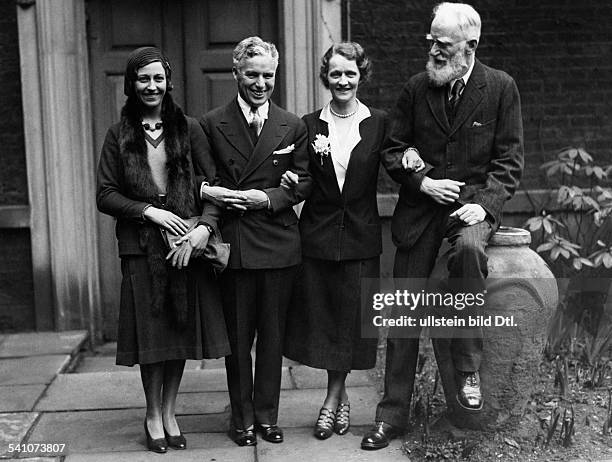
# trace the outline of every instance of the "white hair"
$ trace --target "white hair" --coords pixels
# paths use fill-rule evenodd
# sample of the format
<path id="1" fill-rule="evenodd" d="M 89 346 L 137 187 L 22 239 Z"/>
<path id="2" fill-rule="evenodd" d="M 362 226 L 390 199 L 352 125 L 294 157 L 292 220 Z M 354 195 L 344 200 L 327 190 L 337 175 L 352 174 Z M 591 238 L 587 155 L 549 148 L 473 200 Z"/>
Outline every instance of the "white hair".
<path id="1" fill-rule="evenodd" d="M 434 19 L 439 16 L 454 18 L 457 25 L 467 40 L 475 40 L 479 41 L 481 30 L 481 18 L 477 11 L 470 5 L 463 3 L 456 3 L 444 2 L 435 6 L 433 10 L 433 15 Z"/>

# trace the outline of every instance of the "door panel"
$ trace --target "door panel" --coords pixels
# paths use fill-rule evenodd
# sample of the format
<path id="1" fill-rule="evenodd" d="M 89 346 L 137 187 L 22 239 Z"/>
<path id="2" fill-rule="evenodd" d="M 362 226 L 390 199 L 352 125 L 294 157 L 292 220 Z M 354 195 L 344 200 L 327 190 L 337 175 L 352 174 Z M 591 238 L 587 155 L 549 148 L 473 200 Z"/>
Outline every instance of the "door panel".
<path id="1" fill-rule="evenodd" d="M 236 42 L 250 35 L 260 35 L 263 39 L 278 43 L 278 15 L 277 0 L 87 0 L 88 32 L 95 152 L 96 164 L 108 127 L 119 120 L 120 112 L 125 100 L 123 93 L 123 74 L 127 57 L 131 51 L 137 47 L 151 45 L 161 48 L 167 56 L 172 66 L 173 98 L 188 114 L 198 117 L 208 110 L 226 103 L 236 92 L 236 85 L 231 74 L 232 61 L 231 54 Z M 121 278 L 113 218 L 99 214 L 99 234 L 100 278 L 102 294 L 104 338 L 115 340 Z M 278 79 L 274 95 L 281 95 Z"/>
<path id="2" fill-rule="evenodd" d="M 232 52 L 237 42 L 248 36 L 259 35 L 265 40 L 277 43 L 278 27 L 276 0 L 212 0 L 205 2 L 194 0 L 186 0 L 185 5 L 185 36 L 189 38 L 185 43 L 185 63 L 187 76 L 186 89 L 189 96 L 186 100 L 186 112 L 197 117 L 213 108 L 225 103 L 236 93 L 236 85 L 231 74 L 232 62 Z M 279 102 L 278 97 L 281 93 L 278 80 L 274 93 L 274 101 Z"/>

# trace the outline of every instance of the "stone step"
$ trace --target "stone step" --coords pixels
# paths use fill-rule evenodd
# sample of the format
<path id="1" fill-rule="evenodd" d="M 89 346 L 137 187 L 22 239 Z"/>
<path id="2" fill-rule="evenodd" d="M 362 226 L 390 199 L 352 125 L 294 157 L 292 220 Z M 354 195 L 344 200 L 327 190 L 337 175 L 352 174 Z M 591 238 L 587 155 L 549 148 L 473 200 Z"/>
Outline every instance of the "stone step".
<path id="1" fill-rule="evenodd" d="M 145 441 L 143 429 L 144 409 L 116 409 L 112 410 L 73 411 L 44 413 L 30 434 L 27 442 L 32 443 L 47 441 L 66 443 L 66 449 L 61 455 L 80 453 L 104 453 L 102 459 L 80 458 L 75 457 L 67 460 L 108 460 L 106 453 L 129 451 L 134 457 L 140 457 Z M 199 414 L 184 415 L 185 409 L 179 409 L 178 421 L 182 430 L 186 435 L 190 449 L 205 449 L 212 450 L 205 455 L 221 460 L 240 460 L 240 453 L 235 451 L 238 447 L 226 436 L 229 425 L 229 411 L 227 407 L 223 412 L 203 413 L 203 409 L 195 409 L 201 405 L 194 401 L 209 397 L 211 405 L 210 411 L 217 411 L 222 407 L 213 403 L 222 400 L 219 393 L 184 394 L 192 399 L 190 408 L 196 410 Z M 287 431 L 286 443 L 281 447 L 288 451 L 297 441 L 305 451 L 308 445 L 318 443 L 312 436 L 312 427 L 318 415 L 319 407 L 325 396 L 324 390 L 310 389 L 306 390 L 282 390 L 280 399 L 279 424 Z M 378 399 L 377 393 L 370 387 L 356 387 L 348 389 L 352 410 L 351 415 L 355 444 L 365 428 L 371 424 Z M 275 448 L 264 460 L 283 460 Z M 216 452 L 218 448 L 230 450 L 233 458 L 225 459 L 221 458 L 224 452 Z M 259 448 L 274 445 L 261 441 Z M 293 432 L 291 428 L 302 428 L 302 430 Z M 345 441 L 338 437 L 337 442 Z M 45 454 L 51 456 L 60 454 Z"/>
<path id="2" fill-rule="evenodd" d="M 84 345 L 88 338 L 88 332 L 83 330 L 76 331 L 50 332 L 25 333 L 11 334 L 5 335 L 0 345 L 0 358 L 13 358 L 30 356 L 63 355 L 75 356 Z"/>
<path id="3" fill-rule="evenodd" d="M 46 388 L 57 376 L 71 367 L 87 340 L 87 331 L 72 331 L 68 332 L 52 332 L 17 334 L 9 334 L 2 336 L 0 347 L 0 412 L 13 412 L 32 411 L 36 403 L 43 394 Z"/>
<path id="4" fill-rule="evenodd" d="M 36 410 L 47 411 L 55 411 L 101 409 L 137 408 L 145 406 L 144 395 L 139 371 L 127 371 L 125 372 L 99 372 L 72 374 L 62 374 L 53 382 L 36 406 Z M 227 404 L 227 383 L 224 369 L 213 369 L 209 370 L 185 370 L 179 391 L 178 405 L 189 400 L 208 402 L 204 397 L 188 396 L 194 394 L 217 393 L 219 397 L 223 397 L 222 402 Z M 281 388 L 285 389 L 294 388 L 288 368 L 283 368 L 281 384 Z M 209 408 L 203 408 L 203 413 Z"/>
<path id="5" fill-rule="evenodd" d="M 77 453 L 100 453 L 134 451 L 142 451 L 145 442 L 143 429 L 144 409 L 123 409 L 57 412 L 43 413 L 26 441 L 35 443 L 45 441 L 64 442 L 68 445 L 63 455 Z M 194 400 L 207 399 L 206 395 L 222 402 L 221 394 L 226 397 L 224 402 L 228 404 L 227 393 L 212 393 L 182 395 L 192 398 L 190 409 L 183 408 L 179 410 L 178 421 L 182 430 L 186 435 L 190 449 L 237 448 L 227 436 L 230 415 L 227 406 L 223 412 L 203 413 Z M 320 389 L 311 389 L 297 390 L 281 390 L 279 416 L 279 423 L 288 433 L 291 428 L 304 428 L 303 435 L 310 433 L 318 415 L 319 408 L 324 399 L 325 391 Z M 371 387 L 355 387 L 348 390 L 352 408 L 351 421 L 358 438 L 372 422 L 379 395 Z M 287 437 L 287 444 L 281 446 L 287 450 L 294 442 Z M 211 411 L 217 411 L 222 407 L 211 405 Z M 200 413 L 191 414 L 193 409 Z M 260 447 L 269 443 L 261 442 Z M 313 444 L 317 441 L 312 437 Z"/>

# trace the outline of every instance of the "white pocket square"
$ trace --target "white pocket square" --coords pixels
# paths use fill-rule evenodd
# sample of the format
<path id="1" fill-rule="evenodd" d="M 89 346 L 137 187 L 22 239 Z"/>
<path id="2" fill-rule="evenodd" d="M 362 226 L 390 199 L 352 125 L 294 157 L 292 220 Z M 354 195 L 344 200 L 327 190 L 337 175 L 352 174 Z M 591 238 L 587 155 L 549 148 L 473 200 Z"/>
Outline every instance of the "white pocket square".
<path id="1" fill-rule="evenodd" d="M 289 154 L 294 151 L 296 145 L 292 144 L 284 148 L 273 152 L 272 154 L 281 155 L 285 154 Z"/>
<path id="2" fill-rule="evenodd" d="M 472 127 L 479 127 L 483 125 L 483 124 L 477 121 L 475 121 L 472 123 Z"/>

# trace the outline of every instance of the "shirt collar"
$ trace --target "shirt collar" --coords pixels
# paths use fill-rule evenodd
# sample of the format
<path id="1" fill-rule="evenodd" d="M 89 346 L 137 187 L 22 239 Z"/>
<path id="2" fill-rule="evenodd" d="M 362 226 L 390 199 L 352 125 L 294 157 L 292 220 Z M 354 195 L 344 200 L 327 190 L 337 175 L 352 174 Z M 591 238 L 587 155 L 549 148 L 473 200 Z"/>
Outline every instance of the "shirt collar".
<path id="1" fill-rule="evenodd" d="M 463 80 L 465 86 L 463 88 L 464 90 L 467 85 L 467 84 L 473 70 L 475 62 L 475 57 L 465 74 L 461 77 L 459 78 Z M 449 89 L 448 91 L 450 96 L 450 90 L 458 79 L 453 79 L 449 84 Z"/>
<path id="2" fill-rule="evenodd" d="M 360 102 L 361 101 L 357 100 L 358 106 L 357 112 L 355 115 L 358 120 L 357 123 L 359 123 L 363 120 L 371 116 L 371 113 L 368 107 Z M 330 105 L 331 101 L 325 105 L 322 109 L 320 114 L 319 119 L 325 121 L 329 125 L 332 119 L 332 115 L 330 109 Z"/>
<path id="3" fill-rule="evenodd" d="M 249 122 L 251 118 L 250 114 L 251 110 L 251 106 L 242 98 L 240 94 L 238 94 L 237 99 L 240 108 L 246 120 Z M 267 120 L 269 111 L 270 104 L 268 99 L 263 105 L 258 107 L 257 111 L 260 117 Z"/>

